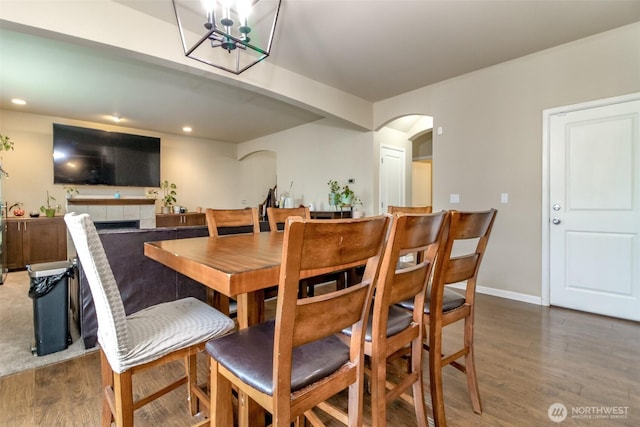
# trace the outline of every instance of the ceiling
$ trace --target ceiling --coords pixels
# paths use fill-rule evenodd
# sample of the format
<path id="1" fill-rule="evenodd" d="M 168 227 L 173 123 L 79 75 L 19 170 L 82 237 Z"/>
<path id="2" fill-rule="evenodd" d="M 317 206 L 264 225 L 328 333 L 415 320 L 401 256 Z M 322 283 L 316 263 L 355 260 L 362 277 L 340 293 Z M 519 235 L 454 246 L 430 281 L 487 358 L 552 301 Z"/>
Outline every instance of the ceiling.
<path id="1" fill-rule="evenodd" d="M 640 0 L 500 0 L 283 0 L 271 55 L 266 61 L 369 101 L 375 102 L 450 78 L 628 24 L 640 21 Z M 321 115 L 264 95 L 151 63 L 114 50 L 30 34 L 31 30 L 8 25 L 0 20 L 0 108 L 102 123 L 106 123 L 106 115 L 116 113 L 123 115 L 123 126 L 159 132 L 178 133 L 184 124 L 193 127 L 193 136 L 237 143 L 273 133 L 319 119 Z M 165 20 L 175 20 L 170 0 L 143 1 L 119 0 L 121 4 Z M 27 106 L 17 107 L 9 102 L 12 97 L 27 99 Z"/>

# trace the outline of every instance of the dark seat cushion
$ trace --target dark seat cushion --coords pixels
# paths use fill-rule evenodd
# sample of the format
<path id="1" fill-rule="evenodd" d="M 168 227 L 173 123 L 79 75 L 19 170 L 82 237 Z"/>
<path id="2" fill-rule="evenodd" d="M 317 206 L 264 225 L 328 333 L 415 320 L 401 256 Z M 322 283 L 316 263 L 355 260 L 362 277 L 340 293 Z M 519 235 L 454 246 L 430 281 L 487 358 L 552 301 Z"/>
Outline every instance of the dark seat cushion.
<path id="1" fill-rule="evenodd" d="M 210 341 L 206 345 L 207 352 L 223 366 L 247 384 L 268 395 L 273 395 L 273 358 L 275 321 L 271 320 Z M 349 347 L 334 335 L 293 349 L 291 390 L 295 391 L 307 386 L 333 373 L 349 361 Z"/>
<path id="2" fill-rule="evenodd" d="M 443 295 L 443 313 L 457 308 L 462 306 L 465 302 L 465 296 L 455 291 L 445 288 Z M 404 308 L 409 310 L 413 310 L 414 299 L 400 302 L 398 305 Z M 430 313 L 430 288 L 427 291 L 427 297 L 425 301 L 424 311 L 425 315 Z"/>
<path id="3" fill-rule="evenodd" d="M 408 327 L 412 321 L 412 314 L 406 310 L 396 306 L 390 306 L 389 310 L 386 336 L 389 337 L 395 335 Z M 373 313 L 370 313 L 367 328 L 365 335 L 365 341 L 372 342 L 372 329 Z M 346 336 L 351 336 L 351 328 L 347 328 L 342 331 Z"/>

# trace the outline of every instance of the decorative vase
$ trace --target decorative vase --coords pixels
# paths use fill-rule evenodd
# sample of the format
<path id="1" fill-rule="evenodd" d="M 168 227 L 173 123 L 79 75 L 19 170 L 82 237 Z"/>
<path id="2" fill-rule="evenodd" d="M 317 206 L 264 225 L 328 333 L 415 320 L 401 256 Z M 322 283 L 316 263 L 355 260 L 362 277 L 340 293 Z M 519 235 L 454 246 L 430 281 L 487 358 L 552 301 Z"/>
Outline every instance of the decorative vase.
<path id="1" fill-rule="evenodd" d="M 163 206 L 161 209 L 161 213 L 163 214 L 167 214 L 171 213 L 171 207 L 169 206 Z"/>
<path id="2" fill-rule="evenodd" d="M 55 216 L 56 210 L 55 208 L 45 208 L 45 213 L 46 217 L 50 217 L 50 218 Z"/>
<path id="3" fill-rule="evenodd" d="M 328 196 L 329 205 L 331 206 L 335 206 L 339 204 L 340 195 L 337 193 L 329 193 Z"/>

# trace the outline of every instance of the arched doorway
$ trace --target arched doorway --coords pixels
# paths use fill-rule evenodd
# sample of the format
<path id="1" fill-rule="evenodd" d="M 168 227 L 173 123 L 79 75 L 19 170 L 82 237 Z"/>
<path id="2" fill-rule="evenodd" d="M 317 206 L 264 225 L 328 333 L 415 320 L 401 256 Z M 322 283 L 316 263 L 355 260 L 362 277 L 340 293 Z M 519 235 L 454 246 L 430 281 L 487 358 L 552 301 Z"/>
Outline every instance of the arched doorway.
<path id="1" fill-rule="evenodd" d="M 386 123 L 381 129 L 389 130 L 400 136 L 400 142 L 393 142 L 386 138 L 379 139 L 380 147 L 387 145 L 399 145 L 407 151 L 406 168 L 407 173 L 403 176 L 405 193 L 402 197 L 386 194 L 382 190 L 391 187 L 383 182 L 380 183 L 380 206 L 385 207 L 391 200 L 405 200 L 405 205 L 432 205 L 432 177 L 433 155 L 433 118 L 422 114 L 418 115 L 414 114 L 396 118 Z M 398 179 L 398 177 L 391 177 L 380 174 L 381 181 Z M 380 165 L 384 162 L 382 150 L 380 150 Z"/>

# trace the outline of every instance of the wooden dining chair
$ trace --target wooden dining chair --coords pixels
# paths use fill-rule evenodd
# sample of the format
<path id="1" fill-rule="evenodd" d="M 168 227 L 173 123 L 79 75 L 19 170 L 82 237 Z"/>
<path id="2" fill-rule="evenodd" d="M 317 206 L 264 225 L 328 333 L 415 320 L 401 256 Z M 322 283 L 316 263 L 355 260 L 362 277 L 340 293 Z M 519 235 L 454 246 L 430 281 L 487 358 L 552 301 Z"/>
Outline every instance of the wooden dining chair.
<path id="1" fill-rule="evenodd" d="M 474 360 L 474 321 L 476 281 L 497 212 L 494 208 L 486 211 L 474 212 L 450 211 L 446 240 L 441 246 L 436 263 L 432 283 L 428 293 L 424 308 L 424 322 L 428 332 L 423 347 L 428 351 L 429 359 L 430 389 L 435 426 L 446 426 L 446 419 L 443 393 L 442 368 L 448 364 L 466 374 L 468 390 L 474 412 L 481 413 L 482 409 Z M 443 355 L 443 328 L 458 321 L 464 321 L 464 335 L 462 348 Z M 465 284 L 464 294 L 446 288 L 448 284 Z M 409 300 L 400 304 L 404 307 L 413 311 L 413 302 Z M 457 362 L 464 356 L 464 363 Z"/>
<path id="2" fill-rule="evenodd" d="M 205 214 L 210 237 L 220 238 L 220 229 L 224 229 L 224 235 L 232 234 L 253 233 L 260 233 L 260 228 L 258 212 L 257 208 L 248 208 L 239 209 L 217 209 L 207 208 Z M 224 313 L 233 317 L 237 315 L 237 304 L 235 300 L 218 292 L 211 290 L 207 290 L 207 298 L 209 303 Z"/>
<path id="3" fill-rule="evenodd" d="M 414 406 L 418 426 L 427 426 L 427 417 L 425 408 L 422 375 L 424 318 L 423 313 L 426 290 L 431 277 L 433 265 L 444 235 L 448 213 L 441 212 L 436 214 L 411 214 L 399 213 L 393 214 L 389 235 L 382 260 L 371 313 L 365 335 L 365 355 L 369 357 L 370 365 L 372 424 L 375 427 L 387 426 L 387 406 L 395 399 L 402 397 Z M 410 355 L 409 373 L 396 384 L 391 383 L 387 375 L 387 367 L 389 362 L 407 354 Z M 415 264 L 399 263 L 401 257 L 411 254 L 416 258 L 419 252 L 421 261 Z M 409 312 L 396 304 L 409 299 L 413 302 L 413 311 Z M 349 337 L 351 331 L 347 329 L 343 332 Z M 411 396 L 406 393 L 411 388 L 413 392 Z"/>
<path id="4" fill-rule="evenodd" d="M 191 297 L 152 306 L 127 316 L 117 285 L 96 229 L 88 214 L 77 215 L 70 212 L 64 218 L 89 284 L 95 305 L 98 325 L 98 341 L 100 345 L 102 385 L 102 426 L 110 426 L 113 420 L 119 426 L 133 426 L 134 411 L 186 383 L 191 414 L 195 416 L 200 402 L 208 409 L 209 402 L 206 394 L 197 382 L 196 356 L 198 351 L 203 351 L 206 340 L 224 335 L 235 328 L 234 321 L 203 302 Z M 181 359 L 185 365 L 185 375 L 160 390 L 134 401 L 133 384 L 133 375 L 144 370 L 172 362 Z"/>
<path id="5" fill-rule="evenodd" d="M 312 409 L 317 406 L 350 426 L 362 426 L 363 402 L 364 326 L 367 321 L 375 282 L 389 222 L 386 215 L 362 219 L 342 220 L 313 220 L 289 219 L 285 230 L 275 319 L 208 342 L 206 348 L 211 357 L 211 426 L 233 426 L 232 384 L 272 414 L 273 426 L 284 427 L 304 416 L 314 425 L 318 425 L 319 417 Z M 349 268 L 357 265 L 366 265 L 362 282 L 347 288 L 308 298 L 298 298 L 298 281 L 306 277 Z M 348 415 L 332 407 L 325 400 L 345 389 L 349 390 Z M 352 327 L 353 333 L 348 345 L 335 335 L 347 327 Z"/>
<path id="6" fill-rule="evenodd" d="M 267 207 L 267 214 L 270 230 L 271 232 L 278 231 L 282 231 L 284 228 L 284 224 L 287 218 L 292 216 L 296 216 L 300 217 L 304 219 L 310 219 L 310 212 L 308 207 L 288 208 L 283 208 Z"/>
<path id="7" fill-rule="evenodd" d="M 205 214 L 210 237 L 219 237 L 220 233 L 220 228 L 228 228 L 231 234 L 244 233 L 260 233 L 259 217 L 257 208 L 231 209 L 216 209 L 206 208 Z"/>
<path id="8" fill-rule="evenodd" d="M 410 213 L 421 214 L 427 214 L 432 213 L 432 206 L 388 206 L 387 212 L 392 214 L 398 212 Z"/>
<path id="9" fill-rule="evenodd" d="M 294 216 L 298 216 L 304 219 L 310 219 L 310 212 L 308 207 L 290 208 L 278 208 L 270 207 L 266 209 L 271 232 L 283 231 L 285 222 L 288 217 Z M 339 272 L 326 275 L 317 276 L 301 280 L 299 290 L 301 297 L 313 296 L 315 293 L 315 286 L 325 283 L 331 282 L 335 282 L 338 289 L 346 287 L 346 272 Z M 274 295 L 272 292 L 267 294 Z"/>

